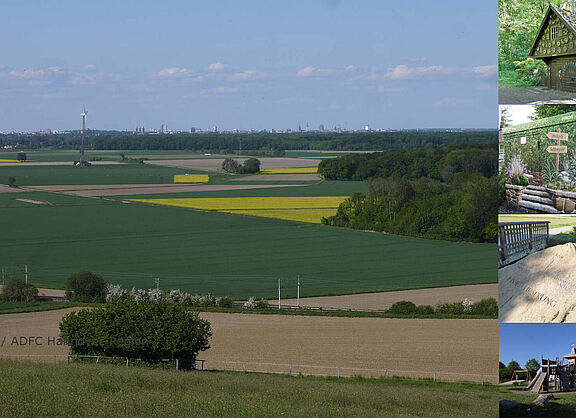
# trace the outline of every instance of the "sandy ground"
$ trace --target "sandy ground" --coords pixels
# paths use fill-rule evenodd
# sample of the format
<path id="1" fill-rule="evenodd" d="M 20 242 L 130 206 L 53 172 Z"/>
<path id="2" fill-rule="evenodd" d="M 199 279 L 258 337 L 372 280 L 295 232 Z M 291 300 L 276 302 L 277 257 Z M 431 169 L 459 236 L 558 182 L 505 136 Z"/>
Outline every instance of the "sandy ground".
<path id="1" fill-rule="evenodd" d="M 72 165 L 72 161 L 48 162 L 40 162 L 28 161 L 21 163 L 0 163 L 0 167 L 11 166 L 67 166 Z M 124 164 L 116 161 L 89 161 L 93 165 L 111 165 Z"/>
<path id="2" fill-rule="evenodd" d="M 163 160 L 147 161 L 144 163 L 169 167 L 175 167 L 194 170 L 204 170 L 208 171 L 221 172 L 221 167 L 224 159 L 179 159 L 181 160 L 174 159 L 172 160 Z M 261 169 L 289 168 L 310 167 L 317 167 L 321 160 L 319 159 L 280 158 L 259 157 L 261 164 Z M 239 163 L 243 163 L 248 158 L 235 158 Z"/>
<path id="3" fill-rule="evenodd" d="M 280 372 L 287 373 L 292 363 L 293 373 L 336 374 L 339 366 L 343 375 L 381 375 L 383 370 L 389 370 L 388 374 L 430 377 L 434 371 L 441 380 L 479 380 L 482 374 L 487 381 L 497 382 L 498 340 L 498 320 L 435 320 L 318 317 L 304 316 L 209 313 L 201 313 L 202 317 L 210 321 L 213 332 L 210 349 L 200 354 L 207 368 L 242 370 L 242 362 L 246 363 L 246 370 Z M 52 361 L 54 355 L 66 355 L 68 347 L 49 344 L 50 339 L 58 336 L 58 324 L 63 315 L 75 309 L 37 313 L 11 314 L 0 315 L 0 355 L 44 355 L 43 360 Z M 43 337 L 31 344 L 16 345 L 14 337 Z M 404 371 L 396 373 L 391 370 Z"/>
<path id="4" fill-rule="evenodd" d="M 7 193 L 22 193 L 23 191 L 22 189 L 18 188 L 13 188 L 6 185 L 0 184 L 0 194 Z"/>
<path id="5" fill-rule="evenodd" d="M 504 86 L 498 88 L 499 100 L 499 104 L 503 105 L 510 104 L 576 104 L 576 94 L 572 93 L 555 90 L 552 90 L 542 86 L 516 87 L 502 87 Z"/>
<path id="6" fill-rule="evenodd" d="M 268 188 L 289 187 L 305 186 L 301 184 L 290 185 L 207 185 L 203 184 L 189 185 L 162 185 L 160 184 L 153 187 L 116 188 L 81 190 L 74 190 L 64 191 L 61 193 L 85 197 L 112 196 L 133 195 L 162 194 L 171 193 L 194 192 L 237 190 L 242 190 Z"/>
<path id="7" fill-rule="evenodd" d="M 64 290 L 54 289 L 38 288 L 39 294 L 37 295 L 42 296 L 48 296 L 65 297 L 65 292 Z M 0 291 L 3 287 L 3 285 L 0 285 Z"/>
<path id="8" fill-rule="evenodd" d="M 321 179 L 321 175 L 312 173 L 313 174 L 260 174 L 248 176 L 241 178 L 236 178 L 231 181 L 251 181 L 264 182 L 271 181 L 269 182 L 280 181 L 316 181 Z"/>
<path id="9" fill-rule="evenodd" d="M 484 298 L 492 297 L 496 299 L 498 295 L 498 283 L 493 284 L 471 285 L 401 291 L 336 296 L 332 296 L 305 298 L 301 298 L 300 305 L 305 306 L 350 309 L 366 309 L 377 310 L 386 309 L 396 302 L 401 301 L 410 301 L 418 305 L 434 305 L 440 302 L 456 302 L 464 300 L 466 298 L 476 302 Z M 283 305 L 296 306 L 296 299 L 287 299 L 282 301 Z"/>

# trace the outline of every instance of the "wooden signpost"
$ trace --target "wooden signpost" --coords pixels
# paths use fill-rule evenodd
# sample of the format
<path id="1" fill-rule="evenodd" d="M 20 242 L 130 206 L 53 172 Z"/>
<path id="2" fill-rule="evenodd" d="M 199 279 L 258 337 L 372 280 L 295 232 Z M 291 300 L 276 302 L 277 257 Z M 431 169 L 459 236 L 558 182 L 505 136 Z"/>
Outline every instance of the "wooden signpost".
<path id="1" fill-rule="evenodd" d="M 559 155 L 562 153 L 567 153 L 567 146 L 561 146 L 560 141 L 568 141 L 568 133 L 563 133 L 558 130 L 558 132 L 551 132 L 547 133 L 547 137 L 550 139 L 559 141 L 557 145 L 547 147 L 547 152 L 551 153 L 556 154 L 556 171 L 559 171 Z"/>

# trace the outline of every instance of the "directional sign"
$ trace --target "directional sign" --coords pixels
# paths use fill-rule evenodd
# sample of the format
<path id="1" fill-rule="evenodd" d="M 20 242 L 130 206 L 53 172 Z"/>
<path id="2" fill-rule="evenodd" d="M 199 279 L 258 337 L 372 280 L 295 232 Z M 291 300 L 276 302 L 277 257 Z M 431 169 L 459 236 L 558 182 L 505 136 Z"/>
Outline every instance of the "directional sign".
<path id="1" fill-rule="evenodd" d="M 548 146 L 546 150 L 550 153 L 567 153 L 567 146 Z"/>
<path id="2" fill-rule="evenodd" d="M 555 132 L 550 132 L 546 134 L 548 138 L 554 140 L 561 140 L 565 141 L 568 140 L 568 135 L 567 133 Z"/>

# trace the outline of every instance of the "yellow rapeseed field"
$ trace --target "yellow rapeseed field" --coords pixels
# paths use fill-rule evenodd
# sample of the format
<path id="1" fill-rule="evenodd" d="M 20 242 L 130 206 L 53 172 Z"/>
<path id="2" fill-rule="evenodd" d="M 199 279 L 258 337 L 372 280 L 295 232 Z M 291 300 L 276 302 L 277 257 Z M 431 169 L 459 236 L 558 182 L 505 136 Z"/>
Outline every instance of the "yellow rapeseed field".
<path id="1" fill-rule="evenodd" d="M 174 183 L 208 183 L 209 181 L 209 175 L 193 175 L 185 174 L 183 175 L 174 175 Z"/>
<path id="2" fill-rule="evenodd" d="M 19 160 L 5 159 L 0 159 L 0 163 L 5 162 L 20 162 Z"/>
<path id="3" fill-rule="evenodd" d="M 341 202 L 345 200 L 348 196 L 309 196 L 307 197 L 246 197 L 222 198 L 143 199 L 132 199 L 130 201 L 188 208 L 206 210 L 211 210 L 228 213 L 280 219 L 312 223 L 320 223 L 322 217 L 327 217 L 335 214 Z"/>
<path id="4" fill-rule="evenodd" d="M 296 174 L 313 173 L 317 173 L 317 167 L 304 167 L 300 168 L 282 168 L 262 170 L 261 169 L 260 173 L 267 174 Z"/>

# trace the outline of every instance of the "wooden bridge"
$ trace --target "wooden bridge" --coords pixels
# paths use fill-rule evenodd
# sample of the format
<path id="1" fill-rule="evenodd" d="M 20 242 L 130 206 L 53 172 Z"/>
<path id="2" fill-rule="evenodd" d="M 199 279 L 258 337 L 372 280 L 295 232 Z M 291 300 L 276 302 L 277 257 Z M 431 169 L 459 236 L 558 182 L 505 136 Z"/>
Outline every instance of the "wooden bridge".
<path id="1" fill-rule="evenodd" d="M 498 266 L 499 268 L 512 263 L 532 253 L 546 248 L 549 235 L 549 221 L 536 221 L 534 222 L 513 222 L 499 223 L 498 228 L 499 235 L 498 240 L 499 251 Z"/>

